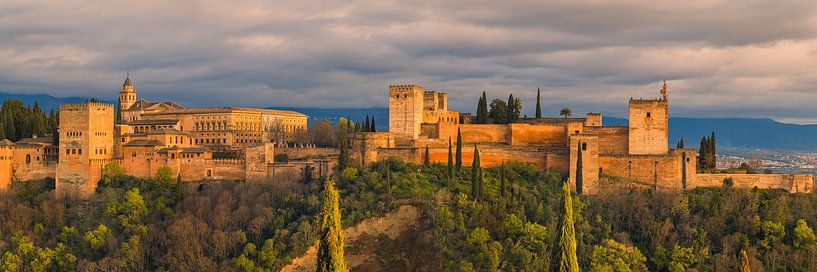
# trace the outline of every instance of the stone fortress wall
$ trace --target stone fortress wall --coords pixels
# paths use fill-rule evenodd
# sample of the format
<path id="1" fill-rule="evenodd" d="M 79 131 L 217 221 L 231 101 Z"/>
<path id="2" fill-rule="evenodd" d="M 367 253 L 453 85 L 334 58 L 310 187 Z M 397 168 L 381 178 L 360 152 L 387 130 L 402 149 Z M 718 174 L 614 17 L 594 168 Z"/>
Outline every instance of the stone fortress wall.
<path id="1" fill-rule="evenodd" d="M 357 133 L 353 136 L 351 157 L 359 167 L 395 156 L 407 161 L 421 164 L 428 147 L 430 162 L 447 164 L 449 140 L 455 146 L 458 130 L 463 140 L 463 166 L 472 164 L 474 145 L 479 148 L 482 167 L 495 167 L 507 161 L 518 161 L 533 164 L 541 168 L 553 168 L 566 177 L 575 190 L 578 153 L 582 152 L 582 194 L 597 194 L 601 188 L 601 177 L 615 177 L 648 185 L 659 189 L 680 190 L 711 186 L 721 186 L 724 178 L 732 177 L 736 187 L 750 187 L 785 189 L 791 192 L 812 192 L 813 177 L 809 175 L 787 174 L 765 174 L 719 175 L 697 174 L 697 151 L 689 148 L 670 149 L 668 141 L 668 111 L 669 101 L 665 91 L 663 97 L 656 99 L 630 99 L 629 108 L 630 126 L 602 126 L 602 113 L 589 113 L 583 118 L 548 118 L 522 119 L 512 124 L 475 124 L 438 105 L 447 105 L 447 96 L 435 96 L 416 85 L 398 85 L 389 87 L 390 132 L 367 132 Z M 445 115 L 458 122 L 449 122 L 428 117 L 437 116 L 444 110 Z M 422 93 L 424 107 L 416 107 Z"/>

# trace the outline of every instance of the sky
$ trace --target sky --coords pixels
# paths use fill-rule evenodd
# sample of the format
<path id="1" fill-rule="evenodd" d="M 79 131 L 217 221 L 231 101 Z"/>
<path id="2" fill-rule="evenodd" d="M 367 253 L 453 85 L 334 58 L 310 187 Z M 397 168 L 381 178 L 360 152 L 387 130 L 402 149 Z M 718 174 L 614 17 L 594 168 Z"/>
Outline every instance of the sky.
<path id="1" fill-rule="evenodd" d="M 560 108 L 569 107 L 575 112 L 601 112 L 609 116 L 626 116 L 629 97 L 658 98 L 662 80 L 668 80 L 671 116 L 704 117 L 768 117 L 787 122 L 817 123 L 817 1 L 720 1 L 716 0 L 656 1 L 607 0 L 501 1 L 315 1 L 191 0 L 158 1 L 76 0 L 0 0 L 0 92 L 92 97 L 114 100 L 128 69 L 141 99 L 175 101 L 187 106 L 231 106 L 356 107 L 387 107 L 389 84 L 414 84 L 448 93 L 450 108 L 473 113 L 482 90 L 492 97 L 507 99 L 509 92 L 522 99 L 524 114 L 533 115 L 537 87 L 541 89 L 544 114 L 557 116 Z"/>

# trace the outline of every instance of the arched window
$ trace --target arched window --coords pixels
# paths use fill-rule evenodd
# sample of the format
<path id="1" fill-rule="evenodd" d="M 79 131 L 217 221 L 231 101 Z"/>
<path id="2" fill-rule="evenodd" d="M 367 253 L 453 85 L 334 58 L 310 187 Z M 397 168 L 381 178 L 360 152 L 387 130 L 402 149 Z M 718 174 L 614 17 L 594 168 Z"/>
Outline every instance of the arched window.
<path id="1" fill-rule="evenodd" d="M 31 156 L 27 154 L 26 157 L 26 164 L 30 164 L 31 160 Z"/>
<path id="2" fill-rule="evenodd" d="M 175 159 L 175 153 L 171 153 L 171 159 Z"/>

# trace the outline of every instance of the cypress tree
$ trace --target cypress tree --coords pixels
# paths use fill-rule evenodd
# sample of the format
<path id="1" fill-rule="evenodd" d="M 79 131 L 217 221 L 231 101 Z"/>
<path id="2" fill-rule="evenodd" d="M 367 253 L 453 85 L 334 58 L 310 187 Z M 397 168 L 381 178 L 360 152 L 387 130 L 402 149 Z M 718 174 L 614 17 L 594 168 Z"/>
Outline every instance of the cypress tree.
<path id="1" fill-rule="evenodd" d="M 535 118 L 542 118 L 542 114 L 540 100 L 540 90 L 538 86 L 537 88 L 537 92 L 536 105 Z"/>
<path id="2" fill-rule="evenodd" d="M 500 196 L 504 196 L 505 188 L 506 184 L 505 186 L 504 165 L 504 161 L 503 161 L 500 168 L 500 174 L 499 172 L 500 178 Z"/>
<path id="3" fill-rule="evenodd" d="M 482 122 L 483 116 L 482 118 L 483 110 L 482 106 L 483 104 L 483 99 L 481 96 L 478 100 L 476 112 L 476 123 L 482 123 Z"/>
<path id="4" fill-rule="evenodd" d="M 456 165 L 455 174 L 458 176 L 462 166 L 462 140 L 460 128 L 458 127 L 457 137 L 456 150 Z"/>
<path id="5" fill-rule="evenodd" d="M 749 259 L 747 254 L 745 250 L 743 250 L 740 252 L 741 260 L 741 272 L 751 272 L 751 269 Z"/>
<path id="6" fill-rule="evenodd" d="M 56 112 L 55 116 L 51 130 L 51 134 L 53 141 L 53 145 L 58 147 L 59 143 L 59 112 Z"/>
<path id="7" fill-rule="evenodd" d="M 708 169 L 707 162 L 707 149 L 708 145 L 706 137 L 702 137 L 699 147 L 699 151 L 698 160 L 699 168 L 704 169 Z"/>
<path id="8" fill-rule="evenodd" d="M 121 114 L 120 110 L 121 106 L 121 99 L 122 98 L 118 99 L 115 111 L 115 123 L 120 123 L 121 118 Z"/>
<path id="9" fill-rule="evenodd" d="M 349 166 L 349 151 L 348 149 L 346 137 L 347 137 L 345 130 L 342 130 L 341 133 L 340 140 L 340 144 L 339 142 L 340 148 L 337 168 L 338 172 L 338 173 L 342 172 L 345 168 Z"/>
<path id="10" fill-rule="evenodd" d="M 324 201 L 321 228 L 321 237 L 317 255 L 317 272 L 344 272 L 348 271 L 344 259 L 344 241 L 341 223 L 341 216 L 339 208 L 339 195 L 332 179 L 327 178 L 325 184 Z"/>
<path id="11" fill-rule="evenodd" d="M 448 177 L 449 179 L 453 179 L 454 171 L 453 161 L 452 146 L 451 138 L 449 136 L 448 156 L 447 167 L 448 173 Z"/>
<path id="12" fill-rule="evenodd" d="M 513 94 L 509 94 L 506 110 L 507 110 L 506 117 L 508 118 L 502 123 L 509 123 L 513 122 L 515 118 L 514 117 L 515 112 L 514 108 L 515 104 L 515 100 Z"/>
<path id="13" fill-rule="evenodd" d="M 480 189 L 480 183 L 482 179 L 481 174 L 481 168 L 480 164 L 479 151 L 475 143 L 474 156 L 472 166 L 472 178 L 471 191 L 472 197 L 475 201 L 479 201 Z"/>
<path id="14" fill-rule="evenodd" d="M 365 132 L 369 132 L 370 130 L 370 122 L 369 117 L 370 116 L 366 115 L 365 120 L 362 131 Z"/>
<path id="15" fill-rule="evenodd" d="M 685 145 L 684 140 L 682 137 L 680 140 L 679 146 L 680 144 L 680 148 L 683 148 L 681 149 L 685 148 Z"/>
<path id="16" fill-rule="evenodd" d="M 715 132 L 713 131 L 709 140 L 709 149 L 708 149 L 710 160 L 710 167 L 711 169 L 715 169 L 717 167 L 716 146 Z"/>
<path id="17" fill-rule="evenodd" d="M 557 248 L 557 254 L 556 258 L 557 262 L 554 262 L 554 269 L 551 271 L 568 272 L 579 272 L 576 251 L 577 245 L 575 235 L 575 229 L 573 219 L 573 211 L 572 200 L 569 183 L 564 181 L 563 190 L 564 199 L 562 207 L 562 214 L 560 220 L 559 238 Z"/>
<path id="18" fill-rule="evenodd" d="M 7 138 L 5 136 L 5 132 L 4 123 L 2 121 L 4 120 L 0 120 L 0 140 Z"/>
<path id="19" fill-rule="evenodd" d="M 477 110 L 477 123 L 484 124 L 488 123 L 488 108 L 486 92 L 484 91 L 483 90 L 482 96 L 479 102 Z"/>
<path id="20" fill-rule="evenodd" d="M 580 195 L 582 194 L 583 180 L 583 175 L 582 148 L 582 144 L 583 143 L 579 142 L 577 152 L 576 177 L 576 189 L 578 194 Z"/>
<path id="21" fill-rule="evenodd" d="M 425 167 L 429 167 L 430 165 L 430 160 L 428 144 L 425 148 L 424 165 Z"/>
<path id="22" fill-rule="evenodd" d="M 370 128 L 370 132 L 377 132 L 377 130 L 374 115 L 371 120 Z"/>

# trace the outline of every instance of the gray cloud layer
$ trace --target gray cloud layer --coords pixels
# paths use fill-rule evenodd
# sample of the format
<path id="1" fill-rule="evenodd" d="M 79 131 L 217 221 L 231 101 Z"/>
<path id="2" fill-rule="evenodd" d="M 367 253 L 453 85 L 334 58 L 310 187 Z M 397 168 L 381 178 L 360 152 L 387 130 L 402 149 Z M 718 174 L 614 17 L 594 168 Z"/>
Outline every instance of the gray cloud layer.
<path id="1" fill-rule="evenodd" d="M 413 83 L 449 92 L 452 108 L 472 112 L 480 91 L 505 99 L 510 91 L 524 99 L 525 113 L 532 114 L 536 86 L 541 86 L 546 112 L 555 115 L 560 107 L 569 106 L 577 112 L 601 111 L 608 115 L 625 116 L 628 97 L 656 97 L 662 79 L 669 80 L 672 114 L 688 116 L 751 116 L 805 122 L 817 120 L 817 1 L 574 1 L 290 1 L 233 0 L 123 1 L 6 0 L 0 6 L 0 91 L 114 98 L 123 78 L 125 69 L 130 68 L 140 96 L 153 100 L 166 99 L 193 106 L 211 105 L 353 107 L 385 106 L 387 85 Z"/>

